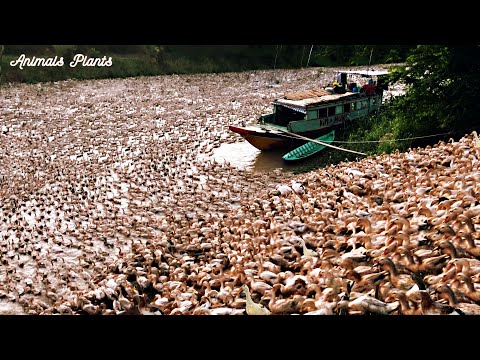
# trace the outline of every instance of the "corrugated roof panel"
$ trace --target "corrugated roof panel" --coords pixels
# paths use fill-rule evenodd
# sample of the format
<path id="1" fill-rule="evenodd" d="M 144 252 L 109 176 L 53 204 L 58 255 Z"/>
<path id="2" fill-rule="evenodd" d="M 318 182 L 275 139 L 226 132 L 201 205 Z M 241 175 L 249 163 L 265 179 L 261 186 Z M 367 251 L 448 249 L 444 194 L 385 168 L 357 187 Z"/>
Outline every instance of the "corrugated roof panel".
<path id="1" fill-rule="evenodd" d="M 287 108 L 300 112 L 306 114 L 306 110 L 305 107 L 301 107 L 288 104 L 283 103 L 279 103 L 276 101 L 273 103 L 276 105 L 280 105 Z"/>
<path id="2" fill-rule="evenodd" d="M 308 90 L 295 92 L 285 93 L 284 98 L 288 100 L 300 100 L 308 98 L 320 97 L 322 96 L 331 94 L 331 93 L 324 89 L 314 89 L 312 90 Z"/>

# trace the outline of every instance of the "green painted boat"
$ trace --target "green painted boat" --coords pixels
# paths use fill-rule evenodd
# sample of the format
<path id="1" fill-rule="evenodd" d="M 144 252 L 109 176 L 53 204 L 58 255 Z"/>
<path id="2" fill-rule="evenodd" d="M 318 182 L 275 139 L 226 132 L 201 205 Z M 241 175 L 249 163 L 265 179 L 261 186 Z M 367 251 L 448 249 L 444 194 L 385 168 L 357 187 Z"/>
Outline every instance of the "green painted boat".
<path id="1" fill-rule="evenodd" d="M 297 161 L 308 157 L 324 149 L 327 146 L 312 142 L 308 142 L 303 145 L 294 149 L 286 154 L 282 158 L 286 161 Z M 333 130 L 327 134 L 321 136 L 315 139 L 317 140 L 329 144 L 334 140 L 335 136 L 335 130 Z"/>
<path id="2" fill-rule="evenodd" d="M 383 98 L 383 91 L 386 90 L 385 76 L 389 74 L 388 70 L 369 71 L 339 70 L 334 81 L 343 84 L 337 88 L 328 87 L 288 92 L 273 101 L 273 112 L 258 117 L 256 124 L 245 126 L 229 126 L 229 130 L 238 134 L 255 147 L 261 151 L 285 148 L 291 149 L 296 144 L 304 144 L 296 141 L 295 134 L 313 140 L 317 137 L 342 125 L 352 123 L 362 118 L 381 109 Z M 347 79 L 348 74 L 371 78 L 363 85 L 361 79 L 357 76 Z M 377 77 L 376 84 L 371 76 Z"/>

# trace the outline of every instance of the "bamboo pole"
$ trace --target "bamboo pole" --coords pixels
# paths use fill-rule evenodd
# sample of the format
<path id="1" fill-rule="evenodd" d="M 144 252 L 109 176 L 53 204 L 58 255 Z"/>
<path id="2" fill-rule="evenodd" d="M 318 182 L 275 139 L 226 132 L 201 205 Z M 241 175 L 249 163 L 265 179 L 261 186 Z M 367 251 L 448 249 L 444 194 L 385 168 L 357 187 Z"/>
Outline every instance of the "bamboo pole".
<path id="1" fill-rule="evenodd" d="M 313 48 L 314 45 L 311 45 L 311 47 L 308 58 L 306 66 L 307 68 L 310 60 L 310 58 Z"/>

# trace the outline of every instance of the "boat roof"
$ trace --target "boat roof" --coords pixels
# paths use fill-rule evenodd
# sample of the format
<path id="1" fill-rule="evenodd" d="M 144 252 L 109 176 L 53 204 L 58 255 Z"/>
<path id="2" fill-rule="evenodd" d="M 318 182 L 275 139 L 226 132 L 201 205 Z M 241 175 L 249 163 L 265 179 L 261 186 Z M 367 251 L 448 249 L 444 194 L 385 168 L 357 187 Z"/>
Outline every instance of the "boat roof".
<path id="1" fill-rule="evenodd" d="M 307 107 L 311 107 L 312 105 L 323 104 L 337 101 L 342 99 L 364 97 L 364 94 L 348 92 L 341 94 L 332 94 L 328 93 L 325 95 L 311 97 L 301 98 L 297 100 L 291 100 L 292 96 L 290 94 L 290 98 L 283 98 L 277 99 L 272 103 L 275 105 L 281 105 L 296 109 L 301 109 L 305 110 Z"/>
<path id="2" fill-rule="evenodd" d="M 378 76 L 390 74 L 388 70 L 337 70 L 338 73 L 355 74 L 366 76 Z"/>
<path id="3" fill-rule="evenodd" d="M 284 94 L 284 98 L 290 100 L 301 100 L 309 98 L 319 97 L 332 94 L 328 91 L 324 89 L 312 89 L 314 90 L 309 90 L 293 92 L 286 93 Z"/>

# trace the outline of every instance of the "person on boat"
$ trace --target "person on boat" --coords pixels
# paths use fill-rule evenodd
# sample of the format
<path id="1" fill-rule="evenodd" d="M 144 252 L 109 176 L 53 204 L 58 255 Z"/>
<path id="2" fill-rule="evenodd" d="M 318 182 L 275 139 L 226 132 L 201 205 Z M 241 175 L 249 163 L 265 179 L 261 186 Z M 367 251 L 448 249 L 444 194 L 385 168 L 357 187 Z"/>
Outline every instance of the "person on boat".
<path id="1" fill-rule="evenodd" d="M 362 86 L 363 93 L 364 92 L 368 94 L 375 94 L 375 85 L 374 85 L 372 80 L 370 80 L 369 81 L 369 83 Z M 370 82 L 371 81 L 371 84 Z"/>
<path id="2" fill-rule="evenodd" d="M 378 94 L 383 94 L 383 91 L 387 89 L 389 89 L 388 88 L 382 79 L 378 79 L 376 83 L 375 93 L 376 92 Z"/>
<path id="3" fill-rule="evenodd" d="M 341 94 L 346 92 L 344 84 L 339 84 L 336 80 L 334 83 L 333 81 L 333 85 L 334 93 L 337 94 Z"/>

